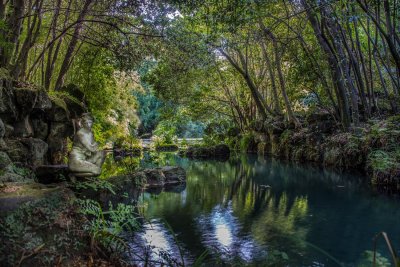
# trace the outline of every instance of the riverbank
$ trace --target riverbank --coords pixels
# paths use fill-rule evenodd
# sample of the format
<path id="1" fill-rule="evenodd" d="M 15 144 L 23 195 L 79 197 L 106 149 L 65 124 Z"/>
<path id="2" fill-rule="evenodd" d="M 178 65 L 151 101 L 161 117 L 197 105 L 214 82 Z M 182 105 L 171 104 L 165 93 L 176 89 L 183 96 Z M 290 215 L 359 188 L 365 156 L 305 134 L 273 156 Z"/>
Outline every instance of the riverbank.
<path id="1" fill-rule="evenodd" d="M 321 166 L 335 167 L 343 170 L 350 169 L 356 169 L 364 172 L 370 176 L 372 184 L 379 186 L 389 186 L 400 190 L 400 151 L 398 145 L 400 141 L 400 116 L 389 117 L 385 120 L 373 121 L 344 133 L 338 129 L 334 121 L 330 120 L 328 116 L 318 116 L 314 115 L 305 121 L 305 127 L 298 129 L 287 127 L 281 120 L 269 121 L 255 126 L 252 133 L 244 136 L 237 142 L 235 147 L 250 153 L 257 153 L 261 155 L 271 155 L 282 159 L 303 162 L 314 162 Z"/>

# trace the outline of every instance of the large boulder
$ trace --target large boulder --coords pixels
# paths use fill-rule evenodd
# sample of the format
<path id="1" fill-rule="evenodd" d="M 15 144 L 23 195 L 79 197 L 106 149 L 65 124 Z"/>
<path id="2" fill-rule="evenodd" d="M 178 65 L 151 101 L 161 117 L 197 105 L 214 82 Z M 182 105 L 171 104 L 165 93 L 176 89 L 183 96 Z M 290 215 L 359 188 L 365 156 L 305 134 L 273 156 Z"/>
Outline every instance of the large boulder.
<path id="1" fill-rule="evenodd" d="M 154 168 L 156 169 L 145 169 L 144 172 L 146 176 L 146 184 L 151 187 L 154 186 L 164 186 L 166 181 L 166 178 L 163 172 L 158 168 Z"/>
<path id="2" fill-rule="evenodd" d="M 5 123 L 9 123 L 17 118 L 17 107 L 16 107 L 14 91 L 11 89 L 9 89 L 13 87 L 8 83 L 10 82 L 1 81 L 0 79 L 0 82 L 4 84 L 2 86 L 0 83 L 0 117 Z"/>
<path id="3" fill-rule="evenodd" d="M 49 110 L 51 109 L 53 105 L 51 100 L 49 96 L 45 91 L 41 90 L 40 90 L 37 92 L 36 101 L 33 108 L 35 109 L 44 110 Z"/>
<path id="4" fill-rule="evenodd" d="M 64 109 L 56 105 L 55 104 L 51 111 L 49 115 L 49 120 L 52 122 L 68 122 L 69 120 L 69 116 L 68 112 Z"/>
<path id="5" fill-rule="evenodd" d="M 31 88 L 30 89 L 31 85 L 21 85 L 28 88 L 15 88 L 14 93 L 16 98 L 16 102 L 20 115 L 23 117 L 30 113 L 33 109 L 48 110 L 52 109 L 52 103 L 50 98 L 48 94 L 44 91 L 37 88 Z"/>
<path id="6" fill-rule="evenodd" d="M 152 188 L 159 187 L 161 188 L 169 186 L 173 186 L 185 183 L 186 178 L 186 174 L 185 170 L 181 167 L 175 166 L 163 166 L 165 167 L 152 168 L 146 169 L 127 175 L 111 177 L 107 180 L 119 189 L 124 188 L 124 190 L 128 190 L 132 187 L 144 186 L 148 188 Z"/>

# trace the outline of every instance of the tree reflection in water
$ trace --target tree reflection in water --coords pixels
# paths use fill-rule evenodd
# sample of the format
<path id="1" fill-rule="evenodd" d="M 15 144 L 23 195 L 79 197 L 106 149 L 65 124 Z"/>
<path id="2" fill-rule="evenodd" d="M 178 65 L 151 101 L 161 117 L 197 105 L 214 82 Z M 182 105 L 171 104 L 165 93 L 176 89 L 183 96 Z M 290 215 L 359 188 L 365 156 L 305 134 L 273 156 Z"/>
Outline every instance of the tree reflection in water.
<path id="1" fill-rule="evenodd" d="M 197 257 L 206 250 L 210 251 L 209 258 L 222 264 L 249 264 L 276 265 L 276 257 L 272 260 L 272 255 L 282 255 L 280 264 L 298 266 L 309 266 L 315 264 L 324 264 L 324 266 L 337 266 L 329 257 L 333 257 L 353 267 L 364 251 L 370 249 L 371 239 L 375 233 L 385 229 L 394 238 L 393 242 L 398 245 L 400 234 L 400 212 L 397 201 L 371 195 L 371 191 L 362 185 L 363 176 L 339 173 L 307 166 L 281 162 L 266 158 L 243 155 L 232 157 L 228 162 L 206 161 L 194 161 L 180 158 L 173 154 L 157 157 L 159 165 L 178 164 L 186 169 L 188 176 L 186 188 L 181 193 L 163 192 L 156 194 L 144 193 L 138 198 L 143 213 L 148 219 L 165 220 L 169 224 L 189 262 Z M 150 240 L 154 250 L 158 246 L 167 250 L 176 256 L 178 248 L 171 244 L 164 248 L 160 239 Z M 153 228 L 154 232 L 162 232 L 170 244 L 173 233 L 165 228 Z M 390 218 L 385 214 L 394 214 Z"/>

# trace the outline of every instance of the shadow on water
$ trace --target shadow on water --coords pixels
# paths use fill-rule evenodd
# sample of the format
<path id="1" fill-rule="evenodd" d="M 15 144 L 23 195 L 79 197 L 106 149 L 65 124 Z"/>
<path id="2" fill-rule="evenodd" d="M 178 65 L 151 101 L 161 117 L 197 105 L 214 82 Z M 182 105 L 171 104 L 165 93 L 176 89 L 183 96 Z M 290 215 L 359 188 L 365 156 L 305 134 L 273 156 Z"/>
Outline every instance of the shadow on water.
<path id="1" fill-rule="evenodd" d="M 141 162 L 141 166 L 172 165 L 179 165 L 186 169 L 188 175 L 186 187 L 174 192 L 142 192 L 138 198 L 139 210 L 147 219 L 142 230 L 130 236 L 132 252 L 137 255 L 146 255 L 149 259 L 177 264 L 183 260 L 188 265 L 205 251 L 209 251 L 207 260 L 217 265 L 298 266 L 362 266 L 361 260 L 366 260 L 362 253 L 373 248 L 372 240 L 375 234 L 381 231 L 387 231 L 396 248 L 400 248 L 400 200 L 374 194 L 365 184 L 365 177 L 359 175 L 339 173 L 310 166 L 299 165 L 262 157 L 243 155 L 235 156 L 226 162 L 190 160 L 179 158 L 176 154 L 145 155 Z M 379 250 L 384 257 L 390 258 L 383 246 Z M 132 261 L 140 264 L 140 259 L 133 257 Z"/>

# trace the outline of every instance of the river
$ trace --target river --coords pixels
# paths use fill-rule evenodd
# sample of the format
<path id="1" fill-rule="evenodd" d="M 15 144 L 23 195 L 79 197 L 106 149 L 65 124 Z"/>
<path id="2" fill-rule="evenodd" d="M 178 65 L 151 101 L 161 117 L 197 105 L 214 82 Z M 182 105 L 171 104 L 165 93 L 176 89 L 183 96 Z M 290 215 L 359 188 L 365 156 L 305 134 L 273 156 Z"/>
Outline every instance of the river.
<path id="1" fill-rule="evenodd" d="M 289 266 L 372 266 L 367 262 L 372 258 L 373 236 L 382 231 L 387 232 L 396 249 L 400 249 L 400 202 L 398 198 L 375 193 L 367 184 L 365 176 L 332 171 L 311 166 L 284 162 L 269 158 L 246 155 L 232 156 L 227 162 L 188 160 L 171 153 L 146 154 L 140 163 L 145 167 L 168 165 L 180 165 L 187 171 L 187 180 L 186 187 L 181 187 L 173 190 L 141 194 L 138 201 L 139 209 L 145 218 L 143 229 L 134 233 L 126 233 L 130 243 L 130 255 L 141 255 L 141 259 L 136 256 L 131 256 L 131 261 L 143 266 L 144 259 L 156 262 L 168 262 L 172 265 L 184 264 L 191 267 L 202 254 L 204 266 Z M 383 266 L 390 266 L 390 253 L 381 238 L 378 244 L 379 259 Z"/>

